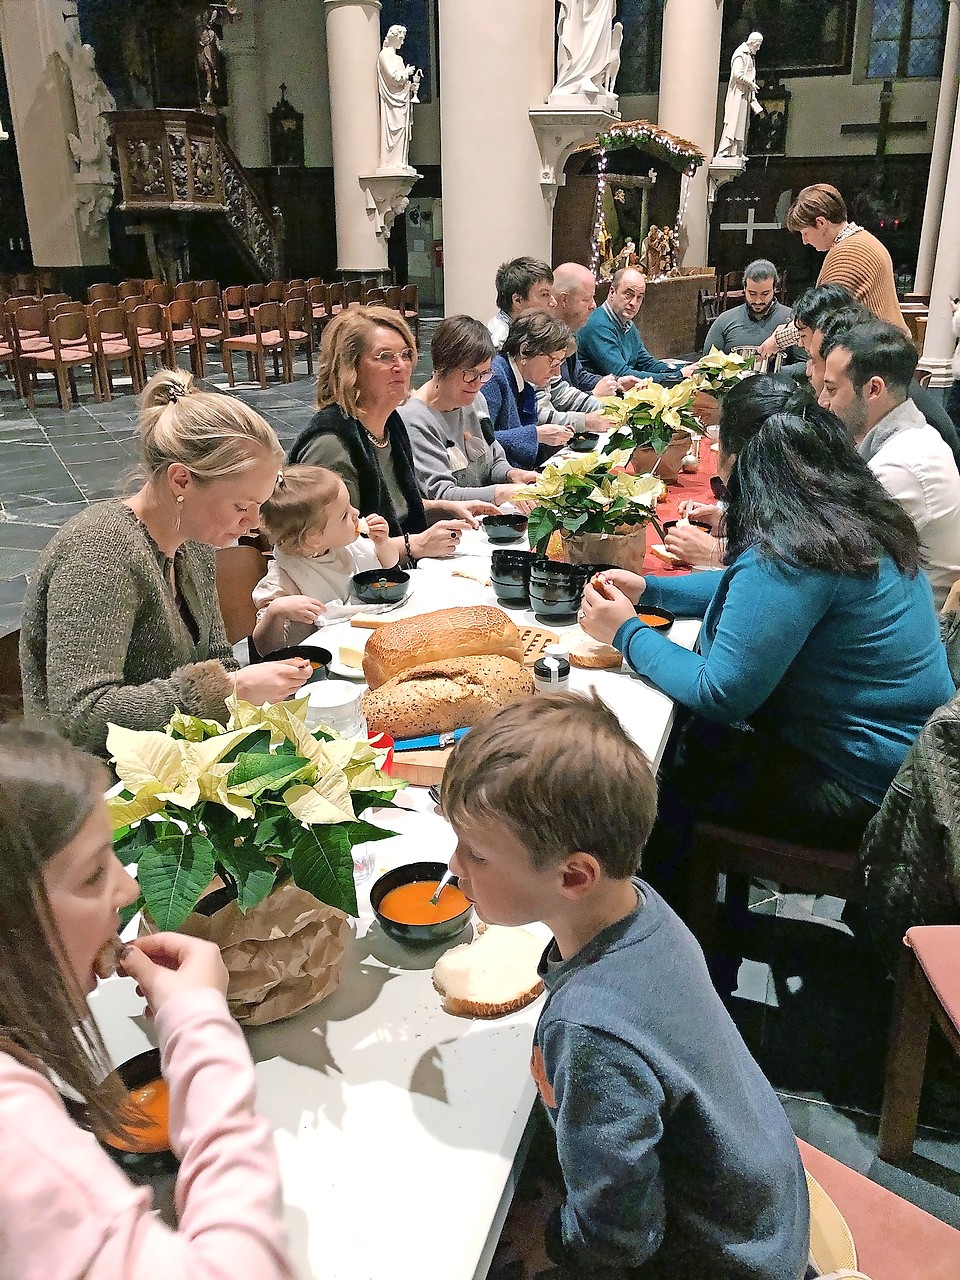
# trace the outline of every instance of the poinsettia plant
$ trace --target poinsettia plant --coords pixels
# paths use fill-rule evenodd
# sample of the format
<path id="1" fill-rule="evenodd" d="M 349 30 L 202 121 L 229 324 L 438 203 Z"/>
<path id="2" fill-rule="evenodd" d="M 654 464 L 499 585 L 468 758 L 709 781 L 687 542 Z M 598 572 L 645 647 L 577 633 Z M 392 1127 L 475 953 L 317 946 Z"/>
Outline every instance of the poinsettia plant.
<path id="1" fill-rule="evenodd" d="M 686 379 L 670 388 L 651 381 L 640 382 L 621 397 L 603 397 L 604 415 L 611 420 L 611 434 L 604 448 L 605 454 L 624 449 L 650 448 L 661 456 L 678 430 L 702 436 L 704 428 L 691 410 L 698 386 L 692 379 Z"/>
<path id="2" fill-rule="evenodd" d="M 698 361 L 691 380 L 702 390 L 720 398 L 738 382 L 754 373 L 755 356 L 736 353 L 726 354 L 714 346 L 709 353 Z"/>
<path id="3" fill-rule="evenodd" d="M 364 740 L 343 739 L 325 728 L 309 729 L 305 721 L 308 698 L 257 707 L 231 696 L 228 725 L 176 712 L 164 731 L 136 731 L 110 724 L 106 742 L 121 784 L 106 799 L 115 829 L 115 851 L 125 864 L 136 862 L 141 898 L 132 911 L 146 907 L 159 929 L 178 929 L 216 877 L 233 890 L 243 913 L 263 901 L 280 880 L 288 878 L 326 905 L 357 915 L 352 849 L 357 844 L 388 838 L 394 834 L 364 820 L 361 815 L 373 806 L 388 806 L 402 783 L 381 772 L 386 753 Z"/>
<path id="4" fill-rule="evenodd" d="M 633 451 L 627 448 L 602 457 L 596 451 L 544 466 L 535 485 L 524 487 L 519 496 L 534 500 L 537 504 L 529 514 L 528 533 L 531 546 L 540 554 L 545 554 L 551 535 L 557 531 L 567 535 L 622 532 L 624 527 L 637 526 L 652 522 L 662 536 L 663 532 L 655 516 L 656 501 L 667 491 L 662 482 L 652 475 L 631 475 L 624 469 Z"/>

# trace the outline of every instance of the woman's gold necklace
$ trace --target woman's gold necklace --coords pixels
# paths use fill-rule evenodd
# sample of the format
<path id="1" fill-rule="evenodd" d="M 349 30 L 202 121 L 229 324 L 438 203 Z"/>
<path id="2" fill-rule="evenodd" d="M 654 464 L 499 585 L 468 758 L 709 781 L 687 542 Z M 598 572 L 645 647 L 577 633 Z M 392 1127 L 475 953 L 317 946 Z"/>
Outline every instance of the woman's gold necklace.
<path id="1" fill-rule="evenodd" d="M 380 449 L 386 449 L 390 444 L 390 439 L 388 433 L 381 439 L 373 432 L 361 421 L 360 424 L 365 433 L 367 434 L 375 448 Z"/>

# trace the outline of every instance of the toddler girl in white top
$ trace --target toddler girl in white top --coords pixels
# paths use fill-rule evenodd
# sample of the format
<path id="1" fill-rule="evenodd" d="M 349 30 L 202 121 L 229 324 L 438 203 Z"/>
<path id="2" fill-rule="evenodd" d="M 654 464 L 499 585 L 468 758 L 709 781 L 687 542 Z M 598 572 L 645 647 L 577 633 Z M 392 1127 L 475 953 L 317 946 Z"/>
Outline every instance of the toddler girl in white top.
<path id="1" fill-rule="evenodd" d="M 316 629 L 329 604 L 348 602 L 354 574 L 367 570 L 397 566 L 403 547 L 403 538 L 390 538 L 387 520 L 373 513 L 361 521 L 341 478 L 329 469 L 305 464 L 286 468 L 272 497 L 261 507 L 261 527 L 274 545 L 274 558 L 267 573 L 254 590 L 253 598 L 259 612 L 252 639 L 260 655 L 285 646 L 299 644 Z"/>

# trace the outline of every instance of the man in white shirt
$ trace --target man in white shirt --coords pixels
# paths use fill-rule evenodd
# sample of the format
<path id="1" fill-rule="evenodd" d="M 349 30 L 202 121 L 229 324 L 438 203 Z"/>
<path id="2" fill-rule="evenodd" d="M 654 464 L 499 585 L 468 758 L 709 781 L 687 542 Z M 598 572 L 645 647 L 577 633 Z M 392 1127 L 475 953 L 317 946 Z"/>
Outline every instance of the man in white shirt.
<path id="1" fill-rule="evenodd" d="M 871 318 L 855 325 L 848 332 L 824 336 L 820 347 L 825 371 L 819 403 L 842 418 L 859 452 L 890 495 L 898 500 L 914 521 L 920 535 L 925 567 L 939 609 L 955 580 L 960 579 L 960 477 L 950 449 L 907 395 L 918 358 L 913 342 L 892 325 Z"/>

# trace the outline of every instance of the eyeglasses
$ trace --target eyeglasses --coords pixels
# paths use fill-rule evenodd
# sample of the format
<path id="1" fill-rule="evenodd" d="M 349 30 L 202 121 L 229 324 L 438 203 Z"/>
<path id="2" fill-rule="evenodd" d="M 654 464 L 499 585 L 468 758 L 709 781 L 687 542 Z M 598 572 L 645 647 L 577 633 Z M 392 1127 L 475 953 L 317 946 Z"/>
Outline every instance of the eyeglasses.
<path id="1" fill-rule="evenodd" d="M 551 369 L 559 369 L 563 364 L 566 356 L 565 354 L 558 357 L 554 356 L 548 356 Z"/>
<path id="2" fill-rule="evenodd" d="M 373 353 L 372 358 L 384 367 L 393 366 L 398 363 L 411 365 L 415 362 L 416 354 L 411 348 L 407 347 L 398 352 L 385 350 Z"/>
<path id="3" fill-rule="evenodd" d="M 493 375 L 492 369 L 484 371 L 468 370 L 461 369 L 460 372 L 464 382 L 469 387 L 473 387 L 486 384 L 492 379 Z"/>

